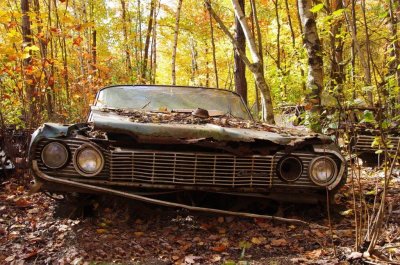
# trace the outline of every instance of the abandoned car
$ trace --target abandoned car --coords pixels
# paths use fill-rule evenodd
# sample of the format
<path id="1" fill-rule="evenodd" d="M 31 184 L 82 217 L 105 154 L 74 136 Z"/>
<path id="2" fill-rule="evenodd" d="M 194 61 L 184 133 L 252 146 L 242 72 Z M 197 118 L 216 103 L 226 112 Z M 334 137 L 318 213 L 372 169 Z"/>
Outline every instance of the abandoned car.
<path id="1" fill-rule="evenodd" d="M 14 169 L 14 165 L 11 160 L 6 154 L 4 150 L 3 150 L 0 145 L 0 176 L 4 175 L 11 170 Z"/>
<path id="2" fill-rule="evenodd" d="M 366 107 L 357 106 L 346 108 L 347 116 L 346 122 L 342 122 L 340 127 L 349 134 L 349 151 L 355 154 L 362 159 L 365 165 L 370 166 L 374 166 L 379 165 L 379 162 L 383 162 L 385 149 L 391 155 L 395 154 L 400 142 L 400 130 L 398 124 L 385 117 L 384 108 Z M 387 125 L 379 127 L 377 121 L 385 121 L 382 123 Z"/>
<path id="3" fill-rule="evenodd" d="M 279 200 L 301 202 L 303 197 L 307 202 L 316 202 L 326 197 L 326 190 L 333 194 L 344 184 L 346 177 L 346 162 L 329 137 L 318 134 L 283 128 L 255 122 L 241 97 L 232 91 L 211 88 L 144 85 L 120 85 L 107 87 L 99 91 L 86 122 L 72 125 L 46 123 L 33 133 L 30 148 L 30 164 L 40 190 L 59 193 L 77 192 L 88 193 L 106 193 L 118 195 L 152 193 L 171 191 L 194 191 L 223 193 L 270 198 Z"/>

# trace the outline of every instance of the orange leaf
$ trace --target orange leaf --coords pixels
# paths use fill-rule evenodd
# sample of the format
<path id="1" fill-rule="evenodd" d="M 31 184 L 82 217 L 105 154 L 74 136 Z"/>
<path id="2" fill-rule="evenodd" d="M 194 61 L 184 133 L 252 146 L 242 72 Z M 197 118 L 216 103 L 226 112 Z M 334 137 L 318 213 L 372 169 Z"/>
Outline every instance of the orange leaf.
<path id="1" fill-rule="evenodd" d="M 222 252 L 226 250 L 227 248 L 227 246 L 222 244 L 211 248 L 212 250 L 218 252 Z"/>
<path id="2" fill-rule="evenodd" d="M 80 46 L 80 45 L 83 40 L 83 38 L 79 36 L 78 37 L 73 39 L 73 45 Z"/>

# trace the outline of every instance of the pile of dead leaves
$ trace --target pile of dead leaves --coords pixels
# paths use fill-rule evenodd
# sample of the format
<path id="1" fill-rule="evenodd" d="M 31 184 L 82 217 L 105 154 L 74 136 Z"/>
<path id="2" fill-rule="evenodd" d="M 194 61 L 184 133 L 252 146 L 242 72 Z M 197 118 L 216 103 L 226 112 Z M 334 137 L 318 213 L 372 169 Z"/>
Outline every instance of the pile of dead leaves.
<path id="1" fill-rule="evenodd" d="M 308 129 L 304 128 L 300 130 L 293 128 L 285 128 L 263 123 L 247 120 L 233 116 L 229 114 L 226 114 L 215 116 L 197 114 L 196 110 L 192 112 L 187 112 L 159 111 L 133 110 L 112 109 L 101 109 L 107 112 L 111 111 L 120 115 L 129 117 L 132 122 L 141 123 L 158 123 L 163 124 L 167 123 L 176 124 L 191 124 L 195 125 L 214 124 L 222 127 L 233 128 L 251 129 L 261 131 L 266 131 L 295 136 L 309 136 L 312 134 Z"/>

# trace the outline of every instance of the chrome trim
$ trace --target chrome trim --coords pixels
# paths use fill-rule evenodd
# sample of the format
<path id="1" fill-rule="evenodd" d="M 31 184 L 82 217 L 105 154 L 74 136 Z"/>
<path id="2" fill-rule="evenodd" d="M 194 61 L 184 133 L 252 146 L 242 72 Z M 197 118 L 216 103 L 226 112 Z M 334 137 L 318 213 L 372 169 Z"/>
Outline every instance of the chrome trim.
<path id="1" fill-rule="evenodd" d="M 51 169 L 59 169 L 65 166 L 70 158 L 70 154 L 68 148 L 62 143 L 58 141 L 51 141 L 44 145 L 40 152 L 41 152 L 41 156 L 40 156 L 42 161 L 45 166 Z M 52 167 L 46 164 L 45 160 L 43 157 L 43 153 L 44 149 L 50 145 L 51 144 L 57 144 L 61 146 L 65 151 L 66 155 L 66 157 L 65 161 L 62 162 L 60 166 L 54 167 Z"/>
<path id="2" fill-rule="evenodd" d="M 296 219 L 290 219 L 277 216 L 263 215 L 251 213 L 229 211 L 217 209 L 200 207 L 165 201 L 147 197 L 132 193 L 122 191 L 114 189 L 87 184 L 69 180 L 65 179 L 56 178 L 48 175 L 43 172 L 39 169 L 37 160 L 32 160 L 32 167 L 34 174 L 43 180 L 48 182 L 67 186 L 104 194 L 109 194 L 126 198 L 145 202 L 169 207 L 178 207 L 194 211 L 236 216 L 241 216 L 254 218 L 258 218 L 281 221 L 299 225 L 312 225 L 305 221 L 300 220 Z M 314 227 L 327 229 L 327 227 L 320 226 L 313 224 Z"/>
<path id="3" fill-rule="evenodd" d="M 329 145 L 330 149 L 327 149 L 328 146 L 320 145 L 315 145 L 314 147 L 313 145 L 314 152 L 319 153 L 326 153 L 334 155 L 342 162 L 340 166 L 339 171 L 336 178 L 334 182 L 327 186 L 328 190 L 331 190 L 335 188 L 341 181 L 345 176 L 344 175 L 347 165 L 346 161 L 339 151 L 333 146 L 335 145 Z"/>
<path id="4" fill-rule="evenodd" d="M 277 171 L 279 176 L 285 181 L 290 182 L 294 182 L 300 178 L 303 172 L 303 164 L 301 160 L 297 157 L 292 155 L 288 155 L 281 158 L 277 164 Z M 300 167 L 300 174 L 298 174 L 298 176 L 293 179 L 287 179 L 283 176 L 282 169 L 282 164 L 289 159 L 294 160 L 299 163 Z"/>
<path id="5" fill-rule="evenodd" d="M 81 175 L 87 177 L 93 177 L 97 175 L 103 170 L 104 166 L 104 161 L 105 161 L 104 157 L 102 153 L 98 148 L 93 145 L 88 143 L 85 143 L 78 147 L 74 153 L 73 158 L 73 164 L 76 171 Z M 100 155 L 101 161 L 100 167 L 94 172 L 90 173 L 85 172 L 84 170 L 80 168 L 78 161 L 77 163 L 79 153 L 86 148 L 88 148 L 92 149 Z"/>
<path id="6" fill-rule="evenodd" d="M 381 136 L 373 135 L 364 135 L 360 134 L 356 136 L 355 137 L 355 141 L 354 150 L 357 152 L 374 152 L 377 150 L 381 149 L 382 147 L 381 145 L 375 146 L 371 146 L 374 141 L 376 137 L 380 137 Z M 394 152 L 396 151 L 396 147 L 400 140 L 400 137 L 396 136 L 390 136 L 386 137 L 386 140 L 391 142 L 392 147 L 388 147 L 388 151 L 390 152 Z"/>
<path id="7" fill-rule="evenodd" d="M 332 181 L 332 180 L 336 179 L 338 175 L 337 176 L 338 171 L 336 162 L 331 158 L 327 156 L 320 156 L 315 158 L 310 162 L 309 171 L 309 175 L 311 180 L 317 185 L 325 187 L 325 186 L 329 186 L 329 185 Z M 322 183 L 315 179 L 312 174 L 312 169 L 317 160 L 322 160 L 320 159 L 329 160 L 334 168 L 334 171 L 332 175 L 327 182 Z"/>

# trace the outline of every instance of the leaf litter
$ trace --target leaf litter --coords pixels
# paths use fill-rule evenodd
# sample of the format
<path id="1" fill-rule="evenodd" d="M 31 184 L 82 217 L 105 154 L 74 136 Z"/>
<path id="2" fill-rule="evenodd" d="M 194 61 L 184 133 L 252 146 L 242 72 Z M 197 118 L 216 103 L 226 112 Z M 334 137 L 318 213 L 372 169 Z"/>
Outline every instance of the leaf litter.
<path id="1" fill-rule="evenodd" d="M 28 196 L 28 185 L 21 185 L 19 178 L 12 178 L 0 184 L 0 264 L 95 264 L 105 262 L 112 264 L 349 264 L 364 257 L 353 250 L 354 240 L 354 217 L 352 213 L 352 196 L 350 184 L 346 185 L 337 196 L 337 208 L 333 215 L 333 237 L 327 231 L 311 226 L 294 225 L 265 220 L 224 216 L 208 215 L 168 208 L 159 208 L 141 203 L 117 200 L 112 203 L 104 203 L 108 198 L 96 202 L 96 209 L 92 215 L 73 219 L 57 217 L 55 213 L 59 203 L 41 193 Z M 385 230 L 382 234 L 379 247 L 382 252 L 396 262 L 400 261 L 399 243 L 400 197 L 399 188 L 400 180 L 395 176 L 394 184 L 388 194 L 391 210 Z M 288 204 L 284 211 L 285 217 L 304 219 L 317 224 L 327 226 L 328 222 L 325 211 L 317 206 L 295 206 Z M 361 180 L 367 191 L 373 189 L 375 182 L 370 178 L 380 178 L 380 172 L 369 169 L 362 169 L 368 178 Z M 334 255 L 332 239 L 338 254 Z"/>

